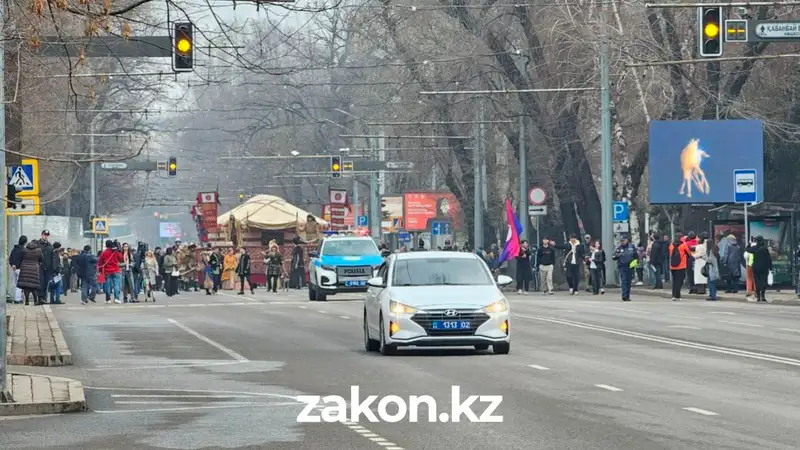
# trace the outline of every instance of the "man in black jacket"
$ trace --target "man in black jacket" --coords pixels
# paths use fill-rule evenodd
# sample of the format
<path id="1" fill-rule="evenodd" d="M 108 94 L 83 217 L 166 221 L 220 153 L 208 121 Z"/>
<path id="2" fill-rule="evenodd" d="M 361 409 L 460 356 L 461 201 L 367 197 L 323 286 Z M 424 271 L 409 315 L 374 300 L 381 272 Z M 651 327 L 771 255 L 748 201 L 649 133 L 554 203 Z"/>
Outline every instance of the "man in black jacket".
<path id="1" fill-rule="evenodd" d="M 91 245 L 86 245 L 81 253 L 77 256 L 77 275 L 80 280 L 81 288 L 81 300 L 82 304 L 86 304 L 90 301 L 94 303 L 96 295 L 98 291 L 97 280 L 97 257 L 92 250 Z"/>
<path id="2" fill-rule="evenodd" d="M 428 250 L 425 248 L 425 242 L 423 239 L 419 239 L 418 243 L 418 247 L 416 247 L 411 250 L 413 252 L 420 251 L 424 251 Z"/>
<path id="3" fill-rule="evenodd" d="M 662 278 L 664 267 L 664 263 L 666 259 L 667 245 L 667 241 L 662 240 L 662 237 L 657 234 L 653 234 L 653 244 L 652 242 L 649 258 L 649 263 L 653 266 L 655 274 L 655 283 L 653 289 L 659 290 L 663 289 L 663 283 Z"/>
<path id="4" fill-rule="evenodd" d="M 40 286 L 39 299 L 41 304 L 46 303 L 49 283 L 53 278 L 55 274 L 54 269 L 56 266 L 53 261 L 59 257 L 53 250 L 53 246 L 49 241 L 50 234 L 49 230 L 43 230 L 41 233 L 41 237 L 38 242 L 39 246 L 42 251 L 42 262 L 40 265 Z"/>
<path id="5" fill-rule="evenodd" d="M 548 238 L 550 237 L 545 237 L 542 242 L 542 246 L 537 250 L 536 257 L 537 270 L 540 272 L 540 281 L 542 288 L 542 292 L 553 296 L 553 273 L 556 256 L 554 245 L 555 243 Z"/>

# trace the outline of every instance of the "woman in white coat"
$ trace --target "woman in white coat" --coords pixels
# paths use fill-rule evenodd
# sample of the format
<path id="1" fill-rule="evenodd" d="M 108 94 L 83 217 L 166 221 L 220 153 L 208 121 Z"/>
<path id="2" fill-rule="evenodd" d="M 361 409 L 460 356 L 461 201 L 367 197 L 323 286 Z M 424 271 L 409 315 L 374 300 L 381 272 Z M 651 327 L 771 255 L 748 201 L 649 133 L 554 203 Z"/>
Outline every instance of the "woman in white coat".
<path id="1" fill-rule="evenodd" d="M 705 285 L 707 285 L 708 281 L 706 277 L 702 275 L 702 270 L 707 263 L 708 233 L 705 232 L 701 233 L 693 254 L 695 262 L 694 263 L 694 277 L 695 285 L 698 286 L 703 285 L 703 291 L 705 291 Z"/>

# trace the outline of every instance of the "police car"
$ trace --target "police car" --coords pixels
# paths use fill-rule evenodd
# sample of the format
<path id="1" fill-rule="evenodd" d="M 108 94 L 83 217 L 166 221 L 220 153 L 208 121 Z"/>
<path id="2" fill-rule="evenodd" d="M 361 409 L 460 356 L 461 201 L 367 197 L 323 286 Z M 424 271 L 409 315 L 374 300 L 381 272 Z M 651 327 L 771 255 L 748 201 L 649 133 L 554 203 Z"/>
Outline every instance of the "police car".
<path id="1" fill-rule="evenodd" d="M 341 293 L 358 293 L 367 292 L 368 288 L 367 281 L 373 277 L 383 262 L 383 258 L 373 239 L 367 236 L 345 235 L 330 235 L 323 239 L 316 251 L 310 252 L 309 277 L 309 301 L 326 301 L 326 296 Z"/>

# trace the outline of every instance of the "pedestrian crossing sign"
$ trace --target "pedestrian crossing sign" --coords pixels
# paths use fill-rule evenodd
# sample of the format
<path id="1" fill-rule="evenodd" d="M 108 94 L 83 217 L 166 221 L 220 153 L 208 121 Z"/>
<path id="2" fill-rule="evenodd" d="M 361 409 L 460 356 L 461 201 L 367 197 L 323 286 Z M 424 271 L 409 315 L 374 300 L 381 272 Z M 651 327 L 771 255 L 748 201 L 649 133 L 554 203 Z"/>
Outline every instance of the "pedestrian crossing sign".
<path id="1" fill-rule="evenodd" d="M 7 179 L 7 183 L 16 187 L 18 196 L 39 196 L 38 169 L 38 160 L 34 159 L 23 159 L 20 165 L 13 165 L 9 167 Z"/>
<path id="2" fill-rule="evenodd" d="M 92 232 L 95 234 L 109 234 L 108 219 L 104 218 L 93 218 L 92 221 Z"/>

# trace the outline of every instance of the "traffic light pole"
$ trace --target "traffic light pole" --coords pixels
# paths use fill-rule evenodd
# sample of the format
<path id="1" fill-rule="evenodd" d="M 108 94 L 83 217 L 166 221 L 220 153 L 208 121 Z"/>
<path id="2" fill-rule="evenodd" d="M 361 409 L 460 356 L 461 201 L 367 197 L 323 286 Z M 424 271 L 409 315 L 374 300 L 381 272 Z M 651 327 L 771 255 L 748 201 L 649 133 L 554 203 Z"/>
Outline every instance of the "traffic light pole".
<path id="1" fill-rule="evenodd" d="M 6 341 L 6 303 L 4 298 L 0 303 L 0 401 L 6 402 Z M 4 77 L 5 37 L 2 27 L 0 27 L 0 93 L 5 93 L 4 82 Z M 7 286 L 8 282 L 8 271 L 6 267 L 5 255 L 9 253 L 6 245 L 6 251 L 0 252 L 0 282 L 3 286 Z M 0 235 L 7 244 L 9 240 L 6 228 L 7 217 L 6 212 L 6 205 L 4 204 L 0 213 Z M 0 142 L 5 147 L 6 138 L 5 133 L 5 107 L 0 107 Z M 5 161 L 6 155 L 4 154 L 0 159 L 0 173 L 6 180 L 6 165 Z M 4 18 L 4 4 L 0 4 L 0 24 L 5 23 Z"/>

